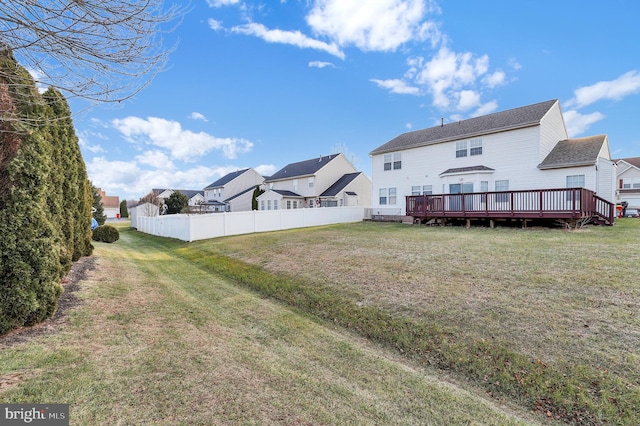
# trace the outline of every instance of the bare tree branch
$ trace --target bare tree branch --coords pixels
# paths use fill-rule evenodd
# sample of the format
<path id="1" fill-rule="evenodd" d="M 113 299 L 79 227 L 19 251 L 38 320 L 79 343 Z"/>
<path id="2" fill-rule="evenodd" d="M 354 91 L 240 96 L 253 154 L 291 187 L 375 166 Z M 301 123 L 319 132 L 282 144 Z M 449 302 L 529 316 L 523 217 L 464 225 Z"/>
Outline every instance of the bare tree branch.
<path id="1" fill-rule="evenodd" d="M 77 97 L 97 103 L 125 101 L 138 93 L 165 67 L 169 55 L 176 46 L 165 47 L 163 36 L 174 30 L 187 10 L 183 6 L 174 5 L 165 6 L 163 0 L 0 0 L 0 50 L 10 50 L 19 63 L 31 73 L 37 84 L 54 87 L 59 90 L 69 99 Z M 0 84 L 8 84 L 9 74 L 0 68 Z M 2 114 L 2 120 L 11 118 Z"/>

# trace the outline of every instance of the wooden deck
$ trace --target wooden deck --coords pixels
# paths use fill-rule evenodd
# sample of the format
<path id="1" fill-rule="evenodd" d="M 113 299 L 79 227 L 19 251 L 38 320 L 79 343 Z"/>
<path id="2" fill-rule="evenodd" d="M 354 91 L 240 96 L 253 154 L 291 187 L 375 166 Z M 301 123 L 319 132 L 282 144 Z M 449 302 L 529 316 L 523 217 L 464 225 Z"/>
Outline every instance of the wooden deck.
<path id="1" fill-rule="evenodd" d="M 553 189 L 472 193 L 406 196 L 406 215 L 413 217 L 415 223 L 426 223 L 433 220 L 442 223 L 452 220 L 466 220 L 468 226 L 471 220 L 489 220 L 492 225 L 497 220 L 520 220 L 525 227 L 528 221 L 562 221 L 568 224 L 589 220 L 596 224 L 613 225 L 615 216 L 615 205 L 599 197 L 592 191 L 582 188 L 560 188 Z"/>

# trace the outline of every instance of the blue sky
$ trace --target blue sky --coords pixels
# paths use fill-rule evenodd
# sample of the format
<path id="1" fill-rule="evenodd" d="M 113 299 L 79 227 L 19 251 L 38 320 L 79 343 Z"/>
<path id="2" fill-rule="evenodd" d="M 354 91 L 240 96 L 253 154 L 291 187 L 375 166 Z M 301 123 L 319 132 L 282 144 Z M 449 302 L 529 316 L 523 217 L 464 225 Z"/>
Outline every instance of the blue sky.
<path id="1" fill-rule="evenodd" d="M 179 42 L 166 70 L 158 75 L 138 96 L 117 106 L 96 106 L 89 110 L 78 99 L 70 102 L 90 180 L 109 194 L 137 200 L 154 188 L 201 189 L 231 171 L 251 167 L 268 176 L 287 164 L 342 151 L 362 171 L 371 176 L 370 151 L 402 133 L 461 119 L 559 98 L 570 137 L 608 134 L 613 158 L 640 157 L 640 1 L 553 0 L 519 1 L 407 0 L 283 0 L 277 1 L 191 0 L 191 9 L 175 32 L 168 35 L 167 43 Z"/>

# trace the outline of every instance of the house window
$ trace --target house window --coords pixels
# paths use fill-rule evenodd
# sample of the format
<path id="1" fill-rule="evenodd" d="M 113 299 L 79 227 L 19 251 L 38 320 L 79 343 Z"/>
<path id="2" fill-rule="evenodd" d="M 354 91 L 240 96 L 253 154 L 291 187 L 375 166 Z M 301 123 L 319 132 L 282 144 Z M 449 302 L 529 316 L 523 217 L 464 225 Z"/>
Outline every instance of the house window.
<path id="1" fill-rule="evenodd" d="M 421 187 L 419 186 L 412 186 L 411 189 L 411 195 L 413 196 L 420 195 L 420 191 Z"/>
<path id="2" fill-rule="evenodd" d="M 313 188 L 314 186 L 314 177 L 309 177 L 308 180 L 308 184 L 309 188 Z"/>
<path id="3" fill-rule="evenodd" d="M 495 183 L 495 190 L 496 192 L 503 191 L 508 191 L 509 189 L 509 180 L 496 180 Z M 496 201 L 499 202 L 508 202 L 509 200 L 509 194 L 507 193 L 499 193 L 501 194 L 496 194 Z"/>
<path id="4" fill-rule="evenodd" d="M 402 162 L 401 159 L 401 153 L 399 152 L 393 154 L 393 168 L 394 170 L 398 170 L 401 169 Z"/>
<path id="5" fill-rule="evenodd" d="M 470 140 L 470 155 L 472 156 L 477 155 L 481 155 L 482 153 L 482 138 L 475 138 Z"/>
<path id="6" fill-rule="evenodd" d="M 384 154 L 384 171 L 391 170 L 392 164 L 392 154 Z"/>
<path id="7" fill-rule="evenodd" d="M 488 182 L 489 181 L 481 181 L 480 184 L 480 192 L 484 193 L 488 192 L 489 187 Z M 486 194 L 482 194 L 481 197 L 481 201 L 482 203 L 486 203 Z"/>
<path id="8" fill-rule="evenodd" d="M 297 191 L 298 187 L 298 179 L 294 179 L 293 182 L 293 190 L 296 191 Z"/>
<path id="9" fill-rule="evenodd" d="M 291 209 L 291 200 L 287 200 L 286 204 L 287 208 L 286 206 L 287 209 Z"/>
<path id="10" fill-rule="evenodd" d="M 425 195 L 432 195 L 433 191 L 432 189 L 432 185 L 424 185 L 422 188 L 422 194 Z"/>
<path id="11" fill-rule="evenodd" d="M 271 210 L 272 208 L 271 204 L 271 200 L 267 200 L 267 210 Z"/>
<path id="12" fill-rule="evenodd" d="M 389 205 L 395 205 L 396 203 L 396 196 L 397 188 L 389 188 Z"/>
<path id="13" fill-rule="evenodd" d="M 456 142 L 456 158 L 465 157 L 467 156 L 468 142 L 469 141 L 458 141 L 460 142 Z"/>
<path id="14" fill-rule="evenodd" d="M 263 200 L 261 200 L 260 205 L 260 210 L 265 210 L 265 201 Z"/>
<path id="15" fill-rule="evenodd" d="M 298 204 L 296 200 L 294 200 L 293 203 L 293 209 L 297 209 L 298 208 Z"/>
<path id="16" fill-rule="evenodd" d="M 273 202 L 274 206 L 274 210 L 278 210 L 278 200 L 274 200 Z"/>
<path id="17" fill-rule="evenodd" d="M 569 188 L 583 188 L 585 185 L 585 175 L 570 175 L 566 177 L 566 187 Z"/>
<path id="18" fill-rule="evenodd" d="M 386 205 L 387 203 L 387 188 L 380 188 L 379 191 L 379 204 L 382 205 Z"/>

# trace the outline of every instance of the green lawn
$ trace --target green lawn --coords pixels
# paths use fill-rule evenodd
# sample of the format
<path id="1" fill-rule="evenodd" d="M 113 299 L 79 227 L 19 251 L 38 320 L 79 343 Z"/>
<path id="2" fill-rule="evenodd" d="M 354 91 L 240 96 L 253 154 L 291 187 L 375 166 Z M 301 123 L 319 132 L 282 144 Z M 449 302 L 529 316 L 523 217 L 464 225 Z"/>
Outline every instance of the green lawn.
<path id="1" fill-rule="evenodd" d="M 381 293 L 365 297 L 367 288 L 343 275 L 365 271 L 358 253 L 344 253 L 377 245 L 372 238 L 425 238 L 428 232 L 451 233 L 450 241 L 466 234 L 454 229 L 432 231 L 424 228 L 355 224 L 222 239 L 190 244 L 152 237 L 120 227 L 121 239 L 115 244 L 96 243 L 95 258 L 97 266 L 81 284 L 80 305 L 69 312 L 68 323 L 57 332 L 0 350 L 0 403 L 69 403 L 71 425 L 226 424 L 370 424 L 491 425 L 530 424 L 547 420 L 507 398 L 492 399 L 483 387 L 424 365 L 380 339 L 366 340 L 367 329 L 350 327 L 343 318 L 326 319 L 303 304 L 305 293 L 317 294 L 341 307 L 355 296 L 356 303 L 374 313 L 389 312 L 394 316 L 419 315 L 413 302 Z M 256 278 L 272 286 L 274 298 L 287 299 L 286 289 L 299 285 L 295 308 L 259 294 L 250 280 Z M 317 266 L 316 249 L 336 254 L 324 269 Z M 400 250 L 384 260 L 387 266 L 404 257 Z M 310 267 L 306 273 L 291 267 L 292 263 Z M 242 258 L 267 268 L 251 268 Z M 404 263 L 397 262 L 399 275 Z"/>
<path id="2" fill-rule="evenodd" d="M 195 264 L 225 276 L 258 291 L 347 328 L 397 350 L 420 365 L 433 365 L 461 376 L 495 396 L 510 399 L 543 415 L 578 424 L 640 424 L 640 275 L 640 220 L 620 219 L 614 227 L 592 227 L 570 232 L 557 229 L 542 229 L 425 227 L 396 224 L 362 223 L 232 237 L 194 243 L 178 251 Z"/>

